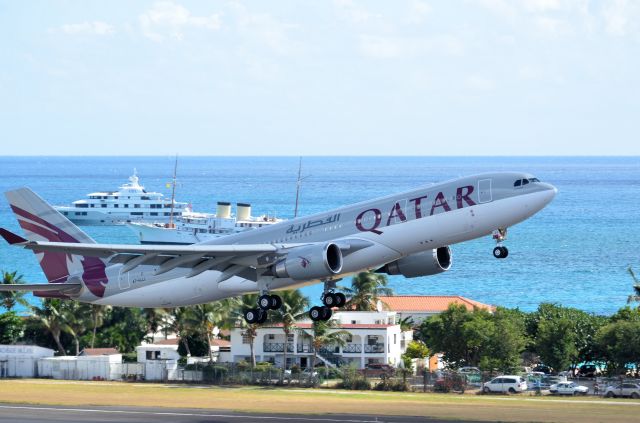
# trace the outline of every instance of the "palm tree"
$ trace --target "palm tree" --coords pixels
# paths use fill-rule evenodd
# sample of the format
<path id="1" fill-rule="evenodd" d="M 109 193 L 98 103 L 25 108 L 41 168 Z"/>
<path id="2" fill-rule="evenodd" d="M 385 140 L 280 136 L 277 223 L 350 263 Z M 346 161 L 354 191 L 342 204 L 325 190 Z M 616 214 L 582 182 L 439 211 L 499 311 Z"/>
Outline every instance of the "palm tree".
<path id="1" fill-rule="evenodd" d="M 243 335 L 249 339 L 250 353 L 252 370 L 256 365 L 256 361 L 254 347 L 254 341 L 257 334 L 257 329 L 261 326 L 258 323 L 248 324 L 244 318 L 244 309 L 255 308 L 258 298 L 258 294 L 248 294 L 242 296 L 236 308 L 235 314 L 237 317 L 237 321 L 245 330 Z"/>
<path id="2" fill-rule="evenodd" d="M 349 335 L 349 332 L 342 330 L 338 330 L 339 326 L 338 322 L 335 320 L 331 320 L 327 321 L 314 321 L 312 324 L 312 335 L 306 332 L 302 332 L 303 336 L 311 337 L 311 343 L 313 347 L 313 353 L 311 365 L 312 375 L 315 368 L 315 364 L 317 357 L 317 352 L 325 346 L 344 346 L 346 343 L 346 339 Z"/>
<path id="3" fill-rule="evenodd" d="M 191 317 L 189 307 L 175 307 L 165 317 L 164 327 L 175 333 L 183 344 L 188 355 L 191 355 L 188 342 L 188 336 L 192 334 L 194 331 L 192 324 L 193 321 Z"/>
<path id="4" fill-rule="evenodd" d="M 308 298 L 302 295 L 302 293 L 298 290 L 282 291 L 280 295 L 282 299 L 282 307 L 272 312 L 271 317 L 274 322 L 282 323 L 283 330 L 285 337 L 283 353 L 283 370 L 281 378 L 281 382 L 287 367 L 288 339 L 293 330 L 297 321 L 305 316 L 309 302 Z"/>
<path id="5" fill-rule="evenodd" d="M 387 287 L 388 280 L 385 275 L 376 273 L 372 271 L 358 273 L 353 279 L 350 288 L 341 288 L 350 298 L 346 304 L 345 308 L 360 311 L 376 311 L 379 296 L 386 296 L 393 295 L 393 290 Z"/>
<path id="6" fill-rule="evenodd" d="M 20 291 L 1 291 L 2 304 L 6 309 L 7 311 L 11 311 L 16 304 L 19 303 L 25 306 L 29 305 L 24 298 L 25 293 Z M 2 271 L 2 279 L 0 283 L 4 285 L 21 284 L 25 283 L 21 275 L 17 275 L 17 271 L 11 272 Z"/>
<path id="7" fill-rule="evenodd" d="M 89 325 L 88 323 L 92 320 L 92 313 L 90 305 L 81 303 L 74 301 L 62 301 L 58 309 L 63 321 L 62 330 L 72 336 L 74 340 L 75 350 L 76 355 L 79 355 L 80 351 L 80 338 L 86 330 Z"/>
<path id="8" fill-rule="evenodd" d="M 90 348 L 94 348 L 97 330 L 97 328 L 103 325 L 105 316 L 112 308 L 111 306 L 105 306 L 92 304 L 90 307 L 91 318 L 92 324 L 92 335 L 91 339 Z"/>
<path id="9" fill-rule="evenodd" d="M 213 362 L 213 355 L 211 350 L 212 332 L 215 327 L 222 328 L 229 328 L 236 321 L 233 317 L 233 312 L 237 307 L 239 301 L 234 298 L 230 298 L 210 303 L 197 305 L 189 308 L 188 326 L 205 335 L 208 343 L 208 353 L 210 362 Z"/>
<path id="10" fill-rule="evenodd" d="M 65 349 L 61 342 L 60 338 L 63 328 L 66 324 L 59 310 L 62 303 L 63 302 L 59 299 L 44 298 L 40 307 L 32 307 L 34 316 L 38 319 L 52 336 L 58 348 L 58 352 L 61 354 L 65 354 Z"/>
<path id="11" fill-rule="evenodd" d="M 151 343 L 153 344 L 155 341 L 155 335 L 165 322 L 166 318 L 169 313 L 167 309 L 161 308 L 142 308 L 142 315 L 147 325 L 147 333 L 151 333 Z"/>
<path id="12" fill-rule="evenodd" d="M 634 272 L 631 267 L 630 265 L 627 270 L 631 276 L 634 282 L 633 291 L 634 289 L 634 294 L 630 295 L 629 296 L 627 300 L 628 305 L 629 304 L 633 302 L 640 302 L 640 279 L 637 278 Z"/>

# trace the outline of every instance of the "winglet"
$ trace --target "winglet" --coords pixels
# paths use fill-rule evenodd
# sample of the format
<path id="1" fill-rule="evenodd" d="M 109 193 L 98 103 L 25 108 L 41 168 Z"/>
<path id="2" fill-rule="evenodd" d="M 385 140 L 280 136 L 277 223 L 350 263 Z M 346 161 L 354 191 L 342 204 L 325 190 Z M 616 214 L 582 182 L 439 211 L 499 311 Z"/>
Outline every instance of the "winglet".
<path id="1" fill-rule="evenodd" d="M 3 228 L 0 228 L 0 236 L 1 236 L 11 245 L 28 243 L 28 240 L 22 237 Z"/>

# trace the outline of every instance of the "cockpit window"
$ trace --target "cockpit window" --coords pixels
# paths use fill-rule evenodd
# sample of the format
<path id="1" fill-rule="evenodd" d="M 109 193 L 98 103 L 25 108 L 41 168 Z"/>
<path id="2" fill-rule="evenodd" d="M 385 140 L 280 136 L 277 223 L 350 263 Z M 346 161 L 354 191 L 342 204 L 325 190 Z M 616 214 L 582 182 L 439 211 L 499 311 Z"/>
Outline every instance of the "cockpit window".
<path id="1" fill-rule="evenodd" d="M 523 186 L 527 184 L 529 184 L 529 180 L 527 179 L 523 179 L 522 184 Z"/>
<path id="2" fill-rule="evenodd" d="M 529 181 L 533 183 L 534 182 L 539 182 L 541 181 L 537 178 L 530 178 Z"/>
<path id="3" fill-rule="evenodd" d="M 521 186 L 522 182 L 522 180 L 517 180 L 516 182 L 515 180 L 514 187 L 516 187 L 516 188 Z"/>

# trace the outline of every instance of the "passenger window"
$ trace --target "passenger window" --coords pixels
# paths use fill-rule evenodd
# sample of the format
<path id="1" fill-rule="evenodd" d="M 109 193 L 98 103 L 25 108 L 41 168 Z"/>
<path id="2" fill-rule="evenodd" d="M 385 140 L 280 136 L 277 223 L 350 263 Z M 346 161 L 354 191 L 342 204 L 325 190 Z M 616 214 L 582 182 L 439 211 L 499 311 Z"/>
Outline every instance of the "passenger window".
<path id="1" fill-rule="evenodd" d="M 521 186 L 522 182 L 522 180 L 518 180 L 514 183 L 514 188 L 515 186 L 517 188 Z"/>

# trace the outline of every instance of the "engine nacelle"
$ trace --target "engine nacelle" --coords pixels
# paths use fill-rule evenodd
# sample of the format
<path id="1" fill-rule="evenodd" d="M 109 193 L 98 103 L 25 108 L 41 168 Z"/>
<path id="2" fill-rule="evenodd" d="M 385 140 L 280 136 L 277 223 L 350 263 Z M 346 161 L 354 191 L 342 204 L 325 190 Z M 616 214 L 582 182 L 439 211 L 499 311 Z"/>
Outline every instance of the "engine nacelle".
<path id="1" fill-rule="evenodd" d="M 407 278 L 434 275 L 449 270 L 452 263 L 452 257 L 450 248 L 446 246 L 429 251 L 413 254 L 390 263 L 377 270 L 378 273 L 386 273 L 390 275 L 401 275 Z"/>
<path id="2" fill-rule="evenodd" d="M 321 279 L 325 279 L 333 276 L 337 274 L 342 270 L 343 260 L 342 253 L 338 245 L 332 243 L 328 243 L 323 245 L 313 245 L 298 247 L 291 250 L 283 260 L 275 264 L 272 269 L 273 275 L 278 278 L 289 278 L 300 281 Z"/>

